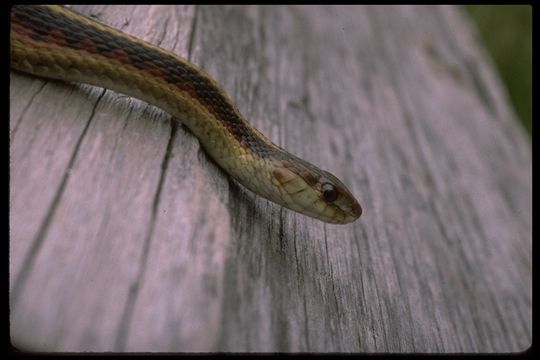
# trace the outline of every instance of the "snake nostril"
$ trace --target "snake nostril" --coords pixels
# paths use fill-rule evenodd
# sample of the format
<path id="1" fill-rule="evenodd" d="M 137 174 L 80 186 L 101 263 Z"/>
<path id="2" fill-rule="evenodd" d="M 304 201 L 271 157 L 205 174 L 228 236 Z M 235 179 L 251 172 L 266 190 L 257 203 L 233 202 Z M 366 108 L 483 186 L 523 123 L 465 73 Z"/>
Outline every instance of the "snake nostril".
<path id="1" fill-rule="evenodd" d="M 351 211 L 356 217 L 360 217 L 363 211 L 362 208 L 359 203 L 356 202 L 351 205 Z"/>

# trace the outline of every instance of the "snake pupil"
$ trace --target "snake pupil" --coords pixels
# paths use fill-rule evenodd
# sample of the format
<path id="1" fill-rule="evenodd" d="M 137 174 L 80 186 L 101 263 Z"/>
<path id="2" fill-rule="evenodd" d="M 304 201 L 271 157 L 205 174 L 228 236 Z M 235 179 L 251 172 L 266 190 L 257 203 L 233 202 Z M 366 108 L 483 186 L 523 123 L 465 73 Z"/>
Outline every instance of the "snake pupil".
<path id="1" fill-rule="evenodd" d="M 325 201 L 329 203 L 334 202 L 337 198 L 337 192 L 335 188 L 332 184 L 328 183 L 324 183 L 321 188 Z"/>

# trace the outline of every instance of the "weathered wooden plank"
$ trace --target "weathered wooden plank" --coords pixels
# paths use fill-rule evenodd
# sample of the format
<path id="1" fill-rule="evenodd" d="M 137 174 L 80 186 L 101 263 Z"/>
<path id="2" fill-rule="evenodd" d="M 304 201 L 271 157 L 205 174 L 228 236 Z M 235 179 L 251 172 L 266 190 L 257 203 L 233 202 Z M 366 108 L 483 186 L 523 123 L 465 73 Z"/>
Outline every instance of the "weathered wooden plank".
<path id="1" fill-rule="evenodd" d="M 335 173 L 358 195 L 365 211 L 360 220 L 348 226 L 328 225 L 282 209 L 241 188 L 216 167 L 201 151 L 198 141 L 166 114 L 139 101 L 88 86 L 46 81 L 17 73 L 11 75 L 10 158 L 10 286 L 12 342 L 21 348 L 57 351 L 201 351 L 504 352 L 525 350 L 531 343 L 532 194 L 530 145 L 515 122 L 503 91 L 485 55 L 479 50 L 467 20 L 453 7 L 246 7 L 76 6 L 79 11 L 183 55 L 204 68 L 222 84 L 246 116 L 267 136 L 293 153 Z"/>

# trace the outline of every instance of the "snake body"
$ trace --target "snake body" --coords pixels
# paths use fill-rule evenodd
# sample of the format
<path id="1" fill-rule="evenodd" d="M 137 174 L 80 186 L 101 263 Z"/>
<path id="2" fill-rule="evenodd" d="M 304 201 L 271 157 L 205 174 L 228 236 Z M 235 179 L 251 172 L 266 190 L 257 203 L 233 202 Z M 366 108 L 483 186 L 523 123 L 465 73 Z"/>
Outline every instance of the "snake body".
<path id="1" fill-rule="evenodd" d="M 47 78 L 85 83 L 109 89 L 138 98 L 163 109 L 182 121 L 199 140 L 207 154 L 223 169 L 245 187 L 259 195 L 282 206 L 329 223 L 349 223 L 361 216 L 362 210 L 358 202 L 342 182 L 331 174 L 289 153 L 272 142 L 251 126 L 217 83 L 204 71 L 180 56 L 93 20 L 62 6 L 12 6 L 10 40 L 11 67 L 16 70 Z"/>

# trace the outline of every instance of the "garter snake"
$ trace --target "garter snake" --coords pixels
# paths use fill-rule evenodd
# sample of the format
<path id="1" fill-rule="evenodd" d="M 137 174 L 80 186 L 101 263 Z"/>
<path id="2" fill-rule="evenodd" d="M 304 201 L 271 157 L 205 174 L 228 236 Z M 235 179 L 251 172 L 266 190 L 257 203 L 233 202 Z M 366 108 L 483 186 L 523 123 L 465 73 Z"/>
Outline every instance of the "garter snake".
<path id="1" fill-rule="evenodd" d="M 12 7 L 11 14 L 10 47 L 11 67 L 16 70 L 47 78 L 85 83 L 109 89 L 138 98 L 163 109 L 182 121 L 199 140 L 206 153 L 224 170 L 241 184 L 255 193 L 284 207 L 329 223 L 350 223 L 361 215 L 362 209 L 355 198 L 343 183 L 331 174 L 289 153 L 266 138 L 248 122 L 216 82 L 203 70 L 178 55 L 126 34 L 61 6 L 16 5 Z"/>

